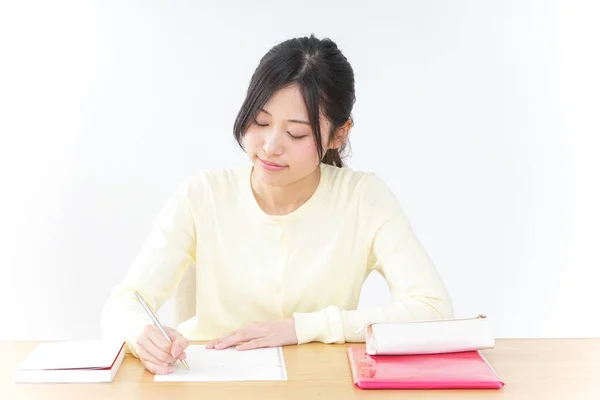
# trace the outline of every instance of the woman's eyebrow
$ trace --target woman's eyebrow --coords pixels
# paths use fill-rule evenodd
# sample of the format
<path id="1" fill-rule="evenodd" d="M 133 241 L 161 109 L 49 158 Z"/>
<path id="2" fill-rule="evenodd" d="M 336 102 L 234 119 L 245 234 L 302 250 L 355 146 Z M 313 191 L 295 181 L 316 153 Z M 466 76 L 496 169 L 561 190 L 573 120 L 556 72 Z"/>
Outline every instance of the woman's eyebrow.
<path id="1" fill-rule="evenodd" d="M 301 120 L 291 119 L 287 122 L 298 123 L 303 124 L 310 125 L 310 122 L 305 121 Z M 273 116 L 268 111 L 263 108 L 260 110 L 270 116 Z"/>

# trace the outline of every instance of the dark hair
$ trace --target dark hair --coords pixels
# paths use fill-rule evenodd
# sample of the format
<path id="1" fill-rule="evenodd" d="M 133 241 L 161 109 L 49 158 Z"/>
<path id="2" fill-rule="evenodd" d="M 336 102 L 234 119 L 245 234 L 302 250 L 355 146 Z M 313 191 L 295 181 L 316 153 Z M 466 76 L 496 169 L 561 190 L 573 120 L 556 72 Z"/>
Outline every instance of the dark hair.
<path id="1" fill-rule="evenodd" d="M 355 100 L 354 73 L 350 64 L 334 42 L 327 38 L 320 40 L 312 36 L 289 39 L 271 48 L 262 58 L 251 79 L 245 99 L 239 111 L 234 124 L 234 137 L 243 150 L 243 136 L 264 105 L 277 90 L 296 83 L 301 89 L 321 162 L 338 167 L 343 167 L 342 154 L 347 145 L 347 139 L 339 149 L 329 149 L 323 154 L 319 121 L 320 109 L 331 124 L 332 134 L 351 118 L 351 113 Z"/>

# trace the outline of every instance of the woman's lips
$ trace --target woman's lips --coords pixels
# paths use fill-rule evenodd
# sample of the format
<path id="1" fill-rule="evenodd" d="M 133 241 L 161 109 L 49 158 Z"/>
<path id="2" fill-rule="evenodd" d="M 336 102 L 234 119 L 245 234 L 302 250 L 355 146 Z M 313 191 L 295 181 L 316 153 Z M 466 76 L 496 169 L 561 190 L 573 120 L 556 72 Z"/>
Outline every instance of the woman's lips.
<path id="1" fill-rule="evenodd" d="M 278 164 L 263 160 L 259 158 L 262 167 L 267 170 L 272 171 L 279 171 L 284 169 L 288 166 Z"/>

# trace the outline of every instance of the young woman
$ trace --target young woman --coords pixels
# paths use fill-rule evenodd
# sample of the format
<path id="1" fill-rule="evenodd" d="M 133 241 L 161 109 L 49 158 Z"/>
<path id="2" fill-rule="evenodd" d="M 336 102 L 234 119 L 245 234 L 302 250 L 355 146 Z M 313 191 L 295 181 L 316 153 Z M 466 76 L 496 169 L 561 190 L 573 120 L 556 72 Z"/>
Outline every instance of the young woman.
<path id="1" fill-rule="evenodd" d="M 313 342 L 336 343 L 364 341 L 364 334 L 358 332 L 366 323 L 453 317 L 453 311 L 447 290 L 394 195 L 385 183 L 372 173 L 354 171 L 343 166 L 342 156 L 352 125 L 351 113 L 355 99 L 354 78 L 352 67 L 333 41 L 312 36 L 288 40 L 272 48 L 261 60 L 253 76 L 233 129 L 235 138 L 249 157 L 252 165 L 221 170 L 203 170 L 183 182 L 157 217 L 153 229 L 123 282 L 114 289 L 103 311 L 102 326 L 105 335 L 124 338 L 130 351 L 139 358 L 148 370 L 157 374 L 171 373 L 176 359 L 184 359 L 188 340 L 209 340 L 208 348 L 221 349 L 236 345 L 239 350 Z M 189 263 L 196 263 L 196 315 L 176 328 L 167 328 L 174 342 L 170 343 L 151 322 L 133 294 L 136 289 L 155 309 L 159 309 L 175 290 Z M 387 281 L 392 299 L 390 306 L 356 310 L 363 282 L 371 271 L 379 271 Z"/>

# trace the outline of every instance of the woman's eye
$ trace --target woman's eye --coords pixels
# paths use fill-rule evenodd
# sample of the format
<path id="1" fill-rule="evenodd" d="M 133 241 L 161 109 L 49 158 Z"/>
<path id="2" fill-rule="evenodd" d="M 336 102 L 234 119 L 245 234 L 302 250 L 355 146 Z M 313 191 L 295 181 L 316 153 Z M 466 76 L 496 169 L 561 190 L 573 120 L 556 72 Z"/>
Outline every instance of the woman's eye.
<path id="1" fill-rule="evenodd" d="M 265 127 L 269 125 L 267 124 L 262 124 L 260 123 L 256 120 L 253 121 L 257 124 L 257 125 L 261 127 Z"/>
<path id="2" fill-rule="evenodd" d="M 293 135 L 289 132 L 288 133 L 288 134 L 292 139 L 297 140 L 301 139 L 307 136 L 309 135 L 297 135 L 299 136 Z"/>
<path id="3" fill-rule="evenodd" d="M 299 140 L 309 135 L 294 135 L 289 132 L 287 132 L 290 137 L 294 140 Z M 270 125 L 268 123 L 264 123 L 264 124 L 259 122 L 255 119 L 254 118 L 254 122 L 257 126 L 262 127 L 266 127 Z"/>

